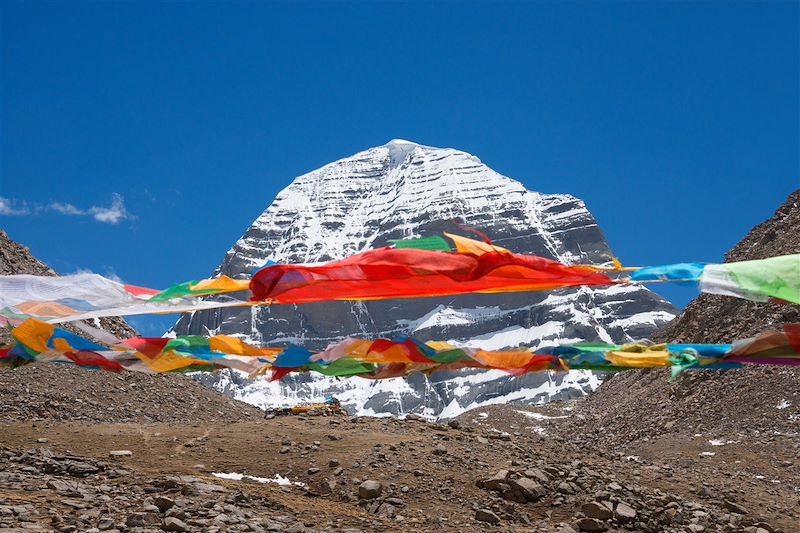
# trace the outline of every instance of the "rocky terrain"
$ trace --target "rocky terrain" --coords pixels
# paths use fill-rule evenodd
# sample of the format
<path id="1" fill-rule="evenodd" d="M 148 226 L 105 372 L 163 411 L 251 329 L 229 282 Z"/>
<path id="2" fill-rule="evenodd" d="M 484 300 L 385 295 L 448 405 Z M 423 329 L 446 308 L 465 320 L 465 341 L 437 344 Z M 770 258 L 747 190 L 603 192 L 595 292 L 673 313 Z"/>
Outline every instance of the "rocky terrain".
<path id="1" fill-rule="evenodd" d="M 674 448 L 643 449 L 638 455 L 562 439 L 557 429 L 567 411 L 551 405 L 548 410 L 496 405 L 473 411 L 445 425 L 425 421 L 326 416 L 279 417 L 255 422 L 183 424 L 93 424 L 21 421 L 4 424 L 0 500 L 0 531 L 158 532 L 163 531 L 534 531 L 541 532 L 608 531 L 685 532 L 719 531 L 755 533 L 793 531 L 798 519 L 795 449 L 776 445 L 767 455 L 762 442 L 750 441 L 718 448 L 699 440 Z M 710 448 L 717 455 L 703 455 Z"/>
<path id="2" fill-rule="evenodd" d="M 625 446 L 632 441 L 702 433 L 725 435 L 737 440 L 755 439 L 766 443 L 786 435 L 796 454 L 800 443 L 800 367 L 754 367 L 750 366 L 731 372 L 687 371 L 670 385 L 668 370 L 644 370 L 623 373 L 605 381 L 597 391 L 578 405 L 570 432 L 579 439 L 591 435 L 608 445 Z M 753 335 L 770 328 L 780 329 L 784 323 L 800 323 L 800 306 L 775 303 L 756 303 L 731 297 L 703 294 L 689 304 L 679 316 L 653 336 L 658 341 L 719 343 Z M 725 256 L 726 261 L 737 261 L 800 253 L 800 190 L 792 193 L 784 204 L 777 209 L 773 217 L 756 227 Z"/>
<path id="3" fill-rule="evenodd" d="M 15 369 L 0 368 L 0 421 L 28 420 L 35 421 L 83 421 L 87 423 L 169 423 L 232 422 L 258 419 L 264 414 L 261 410 L 242 402 L 232 401 L 187 377 L 176 374 L 147 374 L 134 372 L 116 373 L 82 369 L 74 365 L 53 363 L 29 365 Z"/>

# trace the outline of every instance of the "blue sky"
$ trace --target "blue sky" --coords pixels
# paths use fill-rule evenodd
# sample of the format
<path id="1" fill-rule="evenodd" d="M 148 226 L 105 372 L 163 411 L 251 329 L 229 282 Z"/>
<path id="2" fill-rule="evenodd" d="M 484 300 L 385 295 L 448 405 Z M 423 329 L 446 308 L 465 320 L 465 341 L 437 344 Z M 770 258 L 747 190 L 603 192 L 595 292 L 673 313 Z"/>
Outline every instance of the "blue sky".
<path id="1" fill-rule="evenodd" d="M 331 161 L 395 138 L 468 150 L 496 170 L 540 192 L 568 192 L 585 200 L 623 263 L 640 265 L 687 261 L 716 261 L 756 224 L 766 219 L 800 182 L 800 35 L 798 2 L 692 2 L 318 3 L 2 3 L 0 9 L 0 214 L 0 227 L 61 273 L 90 270 L 155 288 L 210 274 L 229 247 L 292 178 Z M 658 288 L 679 306 L 696 294 L 692 287 Z M 160 327 L 140 321 L 150 335 Z"/>

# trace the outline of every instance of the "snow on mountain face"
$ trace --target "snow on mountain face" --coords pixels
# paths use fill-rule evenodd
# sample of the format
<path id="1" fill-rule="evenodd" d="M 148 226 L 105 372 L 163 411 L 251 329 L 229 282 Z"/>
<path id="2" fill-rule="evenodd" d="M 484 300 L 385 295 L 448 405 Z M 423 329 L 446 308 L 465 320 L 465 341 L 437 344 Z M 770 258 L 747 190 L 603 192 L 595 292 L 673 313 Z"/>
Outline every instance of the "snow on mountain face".
<path id="1" fill-rule="evenodd" d="M 263 266 L 266 261 L 318 262 L 337 259 L 386 244 L 389 239 L 403 239 L 436 232 L 430 225 L 441 225 L 454 218 L 491 232 L 496 244 L 518 251 L 518 241 L 531 241 L 529 253 L 571 261 L 586 259 L 586 254 L 609 253 L 602 235 L 582 202 L 568 195 L 544 195 L 527 191 L 522 184 L 494 172 L 472 155 L 452 149 L 436 149 L 397 140 L 336 162 L 295 179 L 275 200 L 228 253 L 219 269 L 221 273 L 242 274 Z M 584 236 L 580 239 L 567 237 L 576 231 Z"/>
<path id="2" fill-rule="evenodd" d="M 225 257 L 216 274 L 245 278 L 268 261 L 302 263 L 329 261 L 388 244 L 390 240 L 437 235 L 444 231 L 461 232 L 455 222 L 484 231 L 495 243 L 516 252 L 553 258 L 566 263 L 602 263 L 612 255 L 598 226 L 582 201 L 568 195 L 546 195 L 526 190 L 523 185 L 488 168 L 478 158 L 458 150 L 427 147 L 396 139 L 385 145 L 364 151 L 296 178 L 256 220 Z M 263 344 L 299 343 L 318 349 L 347 336 L 370 338 L 409 334 L 423 340 L 450 340 L 456 344 L 494 349 L 523 345 L 536 348 L 574 340 L 624 342 L 646 337 L 675 315 L 673 306 L 642 287 L 619 286 L 606 288 L 575 288 L 543 293 L 499 294 L 366 302 L 332 302 L 252 308 L 232 308 L 194 313 L 181 318 L 173 329 L 178 334 L 228 334 Z M 314 375 L 291 376 L 278 383 L 252 382 L 233 372 L 197 378 L 230 395 L 260 406 L 292 404 L 335 394 L 351 412 L 374 415 L 417 413 L 430 417 L 452 417 L 469 408 L 492 403 L 536 403 L 590 393 L 599 383 L 598 377 L 587 372 L 564 374 L 531 374 L 520 378 L 497 372 L 462 371 L 376 382 L 357 378 L 338 381 Z"/>

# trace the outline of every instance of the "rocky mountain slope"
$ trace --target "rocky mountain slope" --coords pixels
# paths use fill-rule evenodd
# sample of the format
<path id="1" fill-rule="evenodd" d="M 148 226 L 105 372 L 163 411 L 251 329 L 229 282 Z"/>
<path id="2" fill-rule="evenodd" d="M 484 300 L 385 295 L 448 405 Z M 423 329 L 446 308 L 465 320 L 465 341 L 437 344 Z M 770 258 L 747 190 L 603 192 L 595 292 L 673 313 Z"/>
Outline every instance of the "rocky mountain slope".
<path id="1" fill-rule="evenodd" d="M 29 249 L 10 239 L 6 232 L 0 229 L 0 275 L 26 274 L 42 276 L 54 276 L 59 275 L 49 267 L 37 259 L 30 253 Z M 98 319 L 94 321 L 84 321 L 87 325 L 105 330 L 120 338 L 127 338 L 137 334 L 123 319 L 116 317 Z M 65 328 L 76 334 L 91 337 L 86 331 L 79 329 L 73 324 L 66 324 Z M 8 338 L 6 329 L 0 326 L 0 342 L 7 342 Z M 93 340 L 103 343 L 100 339 Z"/>
<path id="2" fill-rule="evenodd" d="M 668 371 L 652 370 L 626 372 L 607 380 L 593 395 L 578 403 L 570 433 L 579 438 L 602 438 L 610 444 L 625 445 L 637 439 L 652 439 L 663 435 L 701 433 L 731 434 L 732 439 L 769 439 L 779 434 L 793 437 L 795 453 L 800 452 L 800 367 L 749 367 L 727 372 L 685 372 L 673 385 L 668 382 Z M 787 304 L 757 303 L 729 297 L 705 294 L 692 301 L 680 315 L 653 336 L 661 341 L 716 343 L 754 335 L 768 328 L 780 329 L 784 323 L 800 323 L 800 306 Z M 769 220 L 757 226 L 726 255 L 725 261 L 737 261 L 800 253 L 800 190 L 792 193 Z"/>
<path id="3" fill-rule="evenodd" d="M 0 422 L 23 419 L 34 421 L 82 421 L 92 423 L 126 422 L 147 423 L 163 422 L 180 423 L 194 423 L 214 421 L 238 421 L 259 419 L 264 413 L 251 405 L 228 398 L 184 376 L 176 374 L 148 374 L 133 372 L 121 374 L 83 369 L 71 365 L 50 363 L 24 366 L 13 370 L 0 368 Z"/>
<path id="4" fill-rule="evenodd" d="M 787 323 L 800 323 L 800 306 L 750 302 L 746 300 L 707 294 L 703 294 L 690 303 L 678 317 L 660 329 L 653 337 L 660 341 L 671 340 L 677 342 L 724 342 L 728 339 L 749 337 L 767 328 L 778 327 Z M 725 262 L 744 261 L 800 253 L 800 188 L 789 195 L 786 201 L 779 207 L 771 218 L 753 228 L 740 242 L 725 255 Z"/>
<path id="5" fill-rule="evenodd" d="M 569 195 L 531 193 L 520 183 L 495 172 L 474 156 L 458 150 L 434 148 L 397 140 L 330 164 L 295 179 L 260 216 L 228 252 L 216 273 L 243 278 L 270 260 L 278 262 L 318 262 L 341 258 L 367 249 L 388 245 L 391 240 L 437 235 L 444 231 L 463 232 L 456 222 L 485 231 L 495 243 L 521 253 L 544 256 L 566 262 L 604 263 L 612 254 L 597 223 L 581 201 Z M 178 334 L 228 334 L 265 344 L 298 343 L 316 349 L 347 336 L 370 338 L 410 334 L 423 340 L 438 339 L 491 349 L 520 345 L 536 347 L 577 340 L 623 342 L 648 336 L 674 316 L 675 308 L 653 293 L 638 286 L 605 288 L 581 288 L 542 293 L 483 295 L 368 302 L 340 302 L 199 312 L 182 317 L 172 330 Z M 335 393 L 351 411 L 367 414 L 419 413 L 429 417 L 450 417 L 481 404 L 512 402 L 532 403 L 584 395 L 600 382 L 588 372 L 550 376 L 538 373 L 516 379 L 501 373 L 465 372 L 376 383 L 360 380 L 336 381 L 319 377 L 291 376 L 277 384 L 253 383 L 234 373 L 199 378 L 224 393 L 258 405 L 289 404 L 300 398 L 318 398 Z"/>
<path id="6" fill-rule="evenodd" d="M 105 372 L 85 370 L 69 365 L 55 364 L 27 365 L 18 369 L 0 368 L 0 420 L 80 420 L 92 422 L 182 422 L 220 420 L 247 420 L 260 417 L 260 411 L 247 404 L 230 400 L 184 376 L 175 374 L 157 375 L 129 372 L 121 375 Z M 0 230 L 0 275 L 18 274 L 57 275 L 52 269 L 31 255 L 28 249 L 10 239 L 4 231 Z M 86 322 L 89 326 L 98 327 L 120 338 L 131 337 L 137 333 L 121 318 L 111 317 Z M 80 336 L 91 336 L 73 324 L 63 326 Z M 0 327 L 0 342 L 8 342 L 9 337 L 7 328 Z M 95 339 L 102 344 L 102 339 Z"/>

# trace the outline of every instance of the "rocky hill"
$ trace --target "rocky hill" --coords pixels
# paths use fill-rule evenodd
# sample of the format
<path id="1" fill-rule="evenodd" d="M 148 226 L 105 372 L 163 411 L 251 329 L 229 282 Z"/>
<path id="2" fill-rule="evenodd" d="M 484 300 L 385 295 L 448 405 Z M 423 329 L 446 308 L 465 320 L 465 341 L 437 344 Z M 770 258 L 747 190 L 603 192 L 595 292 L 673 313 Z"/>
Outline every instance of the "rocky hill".
<path id="1" fill-rule="evenodd" d="M 268 261 L 301 263 L 327 261 L 389 244 L 392 240 L 465 232 L 456 222 L 485 232 L 494 242 L 516 252 L 542 256 L 568 263 L 604 263 L 613 255 L 599 227 L 583 201 L 566 194 L 544 194 L 527 190 L 521 183 L 495 172 L 473 155 L 455 149 L 430 147 L 395 139 L 293 179 L 226 254 L 216 273 L 245 278 Z M 224 334 L 238 336 L 254 342 L 278 345 L 291 342 L 318 349 L 345 337 L 375 338 L 409 334 L 422 340 L 450 340 L 460 344 L 492 349 L 523 345 L 533 347 L 578 340 L 620 342 L 647 337 L 674 316 L 676 310 L 659 296 L 637 285 L 601 288 L 584 287 L 543 293 L 466 295 L 453 297 L 359 302 L 335 302 L 250 308 L 231 308 L 185 315 L 173 328 L 177 334 Z M 415 413 L 432 418 L 449 418 L 474 407 L 494 403 L 537 403 L 580 396 L 593 390 L 600 381 L 588 371 L 564 375 L 531 374 L 520 378 L 501 373 L 463 371 L 375 383 L 365 380 L 338 381 L 317 376 L 289 376 L 278 383 L 252 382 L 233 372 L 200 379 L 226 394 L 259 405 L 292 404 L 299 398 L 321 399 L 334 393 L 353 413 L 381 415 Z"/>
<path id="2" fill-rule="evenodd" d="M 0 275 L 25 274 L 43 276 L 57 276 L 58 274 L 48 266 L 37 259 L 31 254 L 28 248 L 10 239 L 6 232 L 0 229 Z M 105 330 L 120 338 L 128 338 L 137 334 L 123 319 L 115 317 L 101 318 L 96 321 L 84 321 L 88 325 Z M 68 324 L 63 327 L 78 335 L 92 337 L 85 332 L 75 327 L 75 325 Z M 8 342 L 7 329 L 0 327 L 0 342 Z M 99 338 L 93 340 L 104 344 Z"/>
<path id="3" fill-rule="evenodd" d="M 82 369 L 72 365 L 47 363 L 24 366 L 13 370 L 0 368 L 0 421 L 75 421 L 91 423 L 147 423 L 162 422 L 183 424 L 216 421 L 237 421 L 257 419 L 264 415 L 262 411 L 248 404 L 231 399 L 184 376 L 176 374 L 150 374 L 127 372 L 120 374 Z"/>
<path id="4" fill-rule="evenodd" d="M 118 375 L 110 373 L 86 370 L 69 365 L 55 364 L 40 364 L 14 369 L 0 368 L 0 420 L 63 420 L 97 422 L 180 422 L 185 423 L 214 420 L 247 420 L 260 417 L 260 411 L 247 404 L 230 399 L 201 385 L 189 378 L 177 374 L 157 375 L 129 372 Z M 52 269 L 31 255 L 28 249 L 10 239 L 4 231 L 0 230 L 0 275 L 18 274 L 57 275 Z M 86 323 L 110 332 L 119 338 L 125 338 L 135 335 L 135 331 L 121 318 L 112 317 Z M 87 336 L 86 332 L 68 323 L 66 328 L 78 335 Z M 6 328 L 0 328 L 0 342 L 8 342 L 9 336 Z"/>
<path id="5" fill-rule="evenodd" d="M 668 382 L 669 371 L 651 370 L 626 372 L 607 380 L 593 395 L 578 403 L 571 432 L 577 438 L 601 438 L 609 444 L 624 445 L 638 439 L 649 439 L 672 434 L 690 435 L 696 433 L 728 434 L 735 438 L 769 438 L 777 434 L 792 435 L 797 439 L 800 427 L 800 369 L 788 367 L 748 367 L 733 371 L 692 371 L 684 373 L 673 385 Z M 774 303 L 756 303 L 729 297 L 705 294 L 692 301 L 680 315 L 653 336 L 660 341 L 717 343 L 750 336 L 769 328 L 780 329 L 784 323 L 800 323 L 800 306 Z M 784 204 L 779 207 L 772 218 L 757 226 L 726 255 L 725 261 L 737 261 L 800 253 L 800 190 L 792 193 Z"/>
<path id="6" fill-rule="evenodd" d="M 779 327 L 786 323 L 800 323 L 800 306 L 750 302 L 746 300 L 707 294 L 703 294 L 690 303 L 678 317 L 659 330 L 653 337 L 658 341 L 718 343 L 732 339 L 749 337 L 765 329 Z M 800 253 L 800 190 L 792 192 L 771 218 L 755 227 L 733 248 L 725 256 L 725 262 L 744 261 Z"/>

